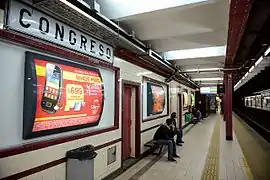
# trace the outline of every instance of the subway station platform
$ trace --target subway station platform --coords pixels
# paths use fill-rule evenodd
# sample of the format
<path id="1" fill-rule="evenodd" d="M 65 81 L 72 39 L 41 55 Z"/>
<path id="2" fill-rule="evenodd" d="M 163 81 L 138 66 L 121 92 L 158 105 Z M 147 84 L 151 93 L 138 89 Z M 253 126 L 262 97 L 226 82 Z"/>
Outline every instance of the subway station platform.
<path id="1" fill-rule="evenodd" d="M 183 147 L 177 147 L 177 151 L 181 158 L 177 160 L 177 163 L 169 162 L 167 160 L 167 153 L 165 149 L 160 156 L 155 156 L 151 155 L 143 159 L 115 179 L 120 180 L 134 180 L 136 179 L 147 180 L 214 180 L 218 179 L 223 180 L 249 180 L 253 179 L 258 180 L 270 179 L 270 168 L 269 164 L 270 156 L 270 145 L 265 141 L 255 132 L 244 123 L 241 119 L 234 115 L 233 119 L 234 123 L 234 128 L 233 141 L 225 141 L 225 123 L 219 114 L 208 116 L 201 124 L 192 125 L 184 130 L 184 140 L 185 142 Z"/>

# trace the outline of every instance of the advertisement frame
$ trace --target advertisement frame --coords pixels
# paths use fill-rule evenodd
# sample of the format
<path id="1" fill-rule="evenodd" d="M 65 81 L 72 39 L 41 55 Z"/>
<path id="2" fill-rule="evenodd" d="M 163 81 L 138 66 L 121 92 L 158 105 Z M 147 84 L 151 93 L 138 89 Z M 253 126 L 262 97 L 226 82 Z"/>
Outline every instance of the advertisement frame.
<path id="1" fill-rule="evenodd" d="M 0 30 L 0 36 L 3 40 L 15 45 L 28 48 L 34 51 L 38 50 L 42 53 L 54 56 L 56 55 L 62 58 L 79 63 L 86 64 L 91 66 L 98 67 L 105 69 L 109 69 L 115 73 L 115 87 L 114 96 L 115 94 L 114 111 L 114 126 L 102 129 L 90 130 L 80 133 L 65 135 L 59 137 L 55 137 L 48 139 L 41 139 L 37 141 L 33 142 L 27 142 L 23 144 L 17 145 L 7 148 L 0 150 L 0 158 L 12 156 L 45 148 L 52 146 L 61 144 L 76 140 L 82 139 L 91 136 L 97 135 L 114 131 L 119 130 L 119 105 L 120 85 L 119 81 L 120 77 L 120 68 L 106 62 L 100 60 L 94 57 L 87 56 L 83 54 L 79 54 L 66 48 L 62 48 L 51 43 L 44 43 L 46 42 L 39 39 L 34 39 L 28 36 L 21 34 L 16 33 L 13 31 L 4 30 Z"/>
<path id="2" fill-rule="evenodd" d="M 102 109 L 99 117 L 97 122 L 89 124 L 84 124 L 72 126 L 53 129 L 43 131 L 33 132 L 31 130 L 33 126 L 35 119 L 37 97 L 37 93 L 33 93 L 34 91 L 37 92 L 36 86 L 33 85 L 37 80 L 36 74 L 34 66 L 34 59 L 41 59 L 50 62 L 56 63 L 81 69 L 86 70 L 96 71 L 96 68 L 86 65 L 79 63 L 64 60 L 45 55 L 34 53 L 26 50 L 25 55 L 25 68 L 24 91 L 24 96 L 23 119 L 23 139 L 29 139 L 44 136 L 55 134 L 59 134 L 63 132 L 86 128 L 96 126 L 99 124 L 103 112 L 104 104 L 104 93 L 102 95 Z M 102 83 L 102 92 L 104 92 L 104 85 Z M 100 77 L 102 81 L 100 71 L 98 71 Z"/>
<path id="3" fill-rule="evenodd" d="M 155 120 L 161 118 L 169 116 L 169 111 L 170 107 L 169 109 L 170 104 L 169 99 L 170 95 L 169 94 L 169 85 L 167 83 L 156 80 L 145 76 L 142 76 L 142 81 L 143 87 L 145 82 L 149 82 L 158 85 L 156 86 L 160 86 L 165 85 L 167 88 L 166 93 L 167 95 L 165 96 L 167 105 L 167 113 L 164 115 L 160 114 L 159 116 L 159 114 L 155 114 L 154 117 L 150 117 L 144 118 L 143 115 L 143 110 L 142 113 L 142 121 L 143 123 L 149 121 Z M 145 88 L 142 88 L 142 100 L 143 100 L 145 95 L 143 93 L 143 89 Z M 144 104 L 142 104 L 142 111 L 144 108 Z"/>
<path id="4" fill-rule="evenodd" d="M 185 89 L 185 87 L 182 91 L 183 105 L 183 109 L 184 111 L 188 109 L 188 107 L 190 104 L 189 105 L 189 100 L 188 89 Z M 187 105 L 185 107 L 185 101 L 187 101 Z M 184 94 L 186 93 L 186 98 Z"/>
<path id="5" fill-rule="evenodd" d="M 165 93 L 165 91 L 162 85 L 158 85 L 155 83 L 150 82 L 146 82 L 147 88 L 147 92 L 149 92 L 152 85 L 153 86 L 161 88 Z M 165 110 L 163 108 L 163 111 L 161 111 L 149 113 L 149 111 L 152 111 L 149 109 L 153 109 L 149 107 L 147 103 L 147 116 L 151 115 L 150 114 L 154 115 L 163 114 L 161 113 Z M 165 104 L 165 99 L 162 105 L 164 108 Z M 148 103 L 148 98 L 147 101 Z"/>

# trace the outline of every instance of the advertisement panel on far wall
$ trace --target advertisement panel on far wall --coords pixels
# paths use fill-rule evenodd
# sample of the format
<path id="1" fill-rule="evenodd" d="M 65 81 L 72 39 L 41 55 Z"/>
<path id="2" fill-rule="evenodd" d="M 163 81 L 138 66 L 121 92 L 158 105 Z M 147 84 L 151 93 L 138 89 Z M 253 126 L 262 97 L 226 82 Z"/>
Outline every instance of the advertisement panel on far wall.
<path id="1" fill-rule="evenodd" d="M 194 92 L 191 92 L 190 96 L 191 100 L 190 98 L 191 102 L 190 104 L 192 108 L 193 107 L 195 106 L 195 99 Z"/>
<path id="2" fill-rule="evenodd" d="M 165 92 L 163 87 L 161 86 L 149 83 L 147 83 L 147 116 L 159 114 L 163 112 L 165 107 Z"/>
<path id="3" fill-rule="evenodd" d="M 77 129 L 85 127 L 96 126 L 98 125 L 103 111 L 104 99 L 104 91 L 102 78 L 99 69 L 91 67 L 84 67 L 80 65 L 67 64 L 49 57 L 28 52 L 26 53 L 25 74 L 25 89 L 24 120 L 23 137 L 26 139 L 38 136 L 41 136 L 69 130 Z"/>
<path id="4" fill-rule="evenodd" d="M 188 93 L 187 89 L 184 89 L 183 92 L 183 110 L 187 110 L 189 104 Z"/>
<path id="5" fill-rule="evenodd" d="M 143 95 L 142 93 L 143 101 L 143 121 L 145 121 L 162 117 L 167 116 L 169 112 L 169 92 L 168 85 L 162 82 L 157 81 L 149 78 L 144 77 L 143 84 Z"/>

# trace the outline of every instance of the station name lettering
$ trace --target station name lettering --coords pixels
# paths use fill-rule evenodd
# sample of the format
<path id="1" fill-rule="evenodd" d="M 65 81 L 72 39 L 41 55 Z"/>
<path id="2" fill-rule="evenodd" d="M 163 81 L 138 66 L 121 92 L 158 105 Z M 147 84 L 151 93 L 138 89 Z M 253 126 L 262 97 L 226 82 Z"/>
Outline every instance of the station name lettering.
<path id="1" fill-rule="evenodd" d="M 19 24 L 23 29 L 27 29 L 31 31 L 35 30 L 35 33 L 41 33 L 37 36 L 41 36 L 43 39 L 55 42 L 74 49 L 87 54 L 93 55 L 107 61 L 112 61 L 113 55 L 113 51 L 112 47 L 78 31 L 67 26 L 61 23 L 54 20 L 52 22 L 51 18 L 44 16 L 39 16 L 35 14 L 31 11 L 26 8 L 21 8 L 19 11 Z"/>

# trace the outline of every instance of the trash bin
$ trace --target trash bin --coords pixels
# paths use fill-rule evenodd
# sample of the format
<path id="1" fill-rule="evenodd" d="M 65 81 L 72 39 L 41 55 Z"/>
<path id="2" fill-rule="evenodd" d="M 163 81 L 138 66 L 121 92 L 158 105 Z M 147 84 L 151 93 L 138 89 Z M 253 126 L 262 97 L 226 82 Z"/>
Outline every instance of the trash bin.
<path id="1" fill-rule="evenodd" d="M 67 158 L 67 175 L 66 179 L 69 180 L 93 180 L 94 178 L 94 159 L 97 155 L 97 154 L 94 149 L 94 146 L 90 145 L 86 145 L 69 151 L 68 150 L 66 154 Z"/>

